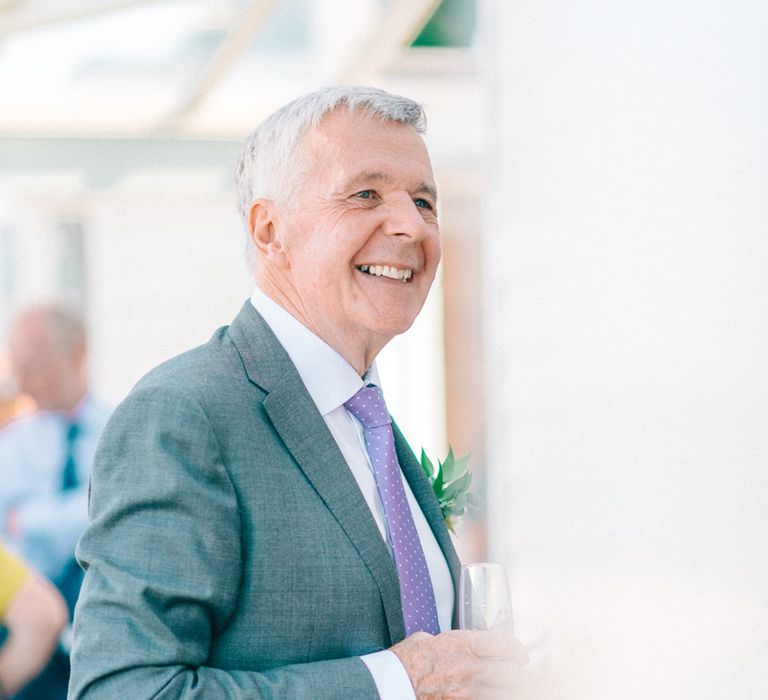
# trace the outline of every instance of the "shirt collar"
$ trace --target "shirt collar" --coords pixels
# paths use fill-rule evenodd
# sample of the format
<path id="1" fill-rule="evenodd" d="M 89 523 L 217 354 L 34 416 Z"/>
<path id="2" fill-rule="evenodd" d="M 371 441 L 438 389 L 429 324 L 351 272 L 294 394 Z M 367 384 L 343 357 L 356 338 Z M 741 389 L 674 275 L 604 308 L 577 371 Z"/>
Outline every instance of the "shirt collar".
<path id="1" fill-rule="evenodd" d="M 380 385 L 375 363 L 365 372 L 364 379 L 360 377 L 352 366 L 338 353 L 260 289 L 256 287 L 250 299 L 251 303 L 273 332 L 298 370 L 299 374 L 319 412 L 324 416 L 340 406 L 366 384 Z"/>
<path id="2" fill-rule="evenodd" d="M 96 408 L 94 400 L 90 392 L 87 392 L 78 404 L 70 411 L 62 411 L 58 412 L 62 419 L 66 423 L 79 423 L 87 422 L 92 416 Z"/>

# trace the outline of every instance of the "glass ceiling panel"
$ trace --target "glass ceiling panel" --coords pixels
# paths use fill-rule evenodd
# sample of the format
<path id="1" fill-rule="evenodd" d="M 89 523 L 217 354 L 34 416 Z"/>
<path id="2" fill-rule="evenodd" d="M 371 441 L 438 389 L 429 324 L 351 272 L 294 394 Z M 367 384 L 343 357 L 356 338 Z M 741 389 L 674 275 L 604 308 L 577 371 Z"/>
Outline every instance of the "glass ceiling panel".
<path id="1" fill-rule="evenodd" d="M 202 30 L 220 27 L 225 8 L 240 5 L 238 1 L 221 0 L 215 4 L 205 0 L 176 0 L 121 10 L 12 34 L 0 44 L 0 80 L 21 82 L 43 80 L 48 82 L 68 77 L 75 78 L 86 66 L 106 64 L 144 69 L 153 69 L 160 65 L 175 61 L 190 46 L 190 38 Z"/>
<path id="2" fill-rule="evenodd" d="M 250 116 L 317 85 L 346 80 L 354 73 L 355 82 L 383 83 L 387 70 L 401 58 L 399 32 L 384 31 L 385 41 L 379 41 L 388 19 L 398 7 L 406 23 L 418 15 L 391 0 L 144 0 L 50 0 L 16 0 L 6 8 L 0 7 L 0 134 L 90 134 L 165 133 L 192 128 L 196 131 L 229 132 L 243 119 L 234 112 L 248 110 Z M 414 44 L 421 46 L 464 46 L 474 32 L 476 3 L 472 0 L 445 0 Z M 2 33 L 32 23 L 35 27 Z"/>
<path id="3" fill-rule="evenodd" d="M 232 3 L 222 2 L 215 11 L 212 3 L 201 0 L 182 1 L 178 0 L 111 12 L 11 34 L 0 45 L 0 94 L 10 99 L 0 112 L 0 129 L 12 125 L 33 128 L 45 120 L 60 119 L 62 124 L 76 123 L 80 113 L 85 129 L 93 125 L 88 121 L 100 113 L 114 116 L 110 123 L 122 128 L 140 112 L 159 108 L 166 111 L 178 90 L 207 57 L 211 50 L 201 39 L 221 26 L 221 6 Z M 53 106 L 59 114 L 49 114 Z"/>

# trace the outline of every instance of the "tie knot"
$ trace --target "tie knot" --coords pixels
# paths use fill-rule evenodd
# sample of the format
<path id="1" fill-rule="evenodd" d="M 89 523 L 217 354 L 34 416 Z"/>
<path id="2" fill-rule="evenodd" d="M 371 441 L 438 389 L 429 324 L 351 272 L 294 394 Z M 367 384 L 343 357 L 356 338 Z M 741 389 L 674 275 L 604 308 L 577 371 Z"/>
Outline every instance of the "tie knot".
<path id="1" fill-rule="evenodd" d="M 381 388 L 377 386 L 366 386 L 358 391 L 354 396 L 344 403 L 345 407 L 360 421 L 364 428 L 368 429 L 390 424 L 391 422 Z"/>

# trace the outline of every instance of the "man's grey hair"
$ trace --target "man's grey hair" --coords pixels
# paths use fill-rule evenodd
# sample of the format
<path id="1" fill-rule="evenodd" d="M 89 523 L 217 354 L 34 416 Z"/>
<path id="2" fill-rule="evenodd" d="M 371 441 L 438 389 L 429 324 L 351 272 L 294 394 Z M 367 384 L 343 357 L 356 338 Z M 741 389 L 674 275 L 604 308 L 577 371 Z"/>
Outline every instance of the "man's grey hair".
<path id="1" fill-rule="evenodd" d="M 257 198 L 280 199 L 288 196 L 294 183 L 290 182 L 295 176 L 295 158 L 297 146 L 306 132 L 317 127 L 327 114 L 339 108 L 362 112 L 388 122 L 396 122 L 410 125 L 419 133 L 425 133 L 426 120 L 423 108 L 413 100 L 372 87 L 362 86 L 334 86 L 323 88 L 298 98 L 269 115 L 246 140 L 236 164 L 235 181 L 240 211 L 246 230 L 247 237 L 246 248 L 249 267 L 253 266 L 254 251 L 248 227 L 249 209 Z"/>

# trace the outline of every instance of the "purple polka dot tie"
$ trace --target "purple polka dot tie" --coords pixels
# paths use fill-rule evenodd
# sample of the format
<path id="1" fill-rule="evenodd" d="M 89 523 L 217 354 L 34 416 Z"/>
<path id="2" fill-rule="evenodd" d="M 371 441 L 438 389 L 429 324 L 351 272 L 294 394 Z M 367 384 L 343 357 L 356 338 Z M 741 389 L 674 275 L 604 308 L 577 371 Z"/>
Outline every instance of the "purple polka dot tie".
<path id="1" fill-rule="evenodd" d="M 365 439 L 379 494 L 383 504 L 385 517 L 392 544 L 395 562 L 400 584 L 400 593 L 407 636 L 420 630 L 435 634 L 440 632 L 433 589 L 425 557 L 403 486 L 397 459 L 391 422 L 381 389 L 376 386 L 367 386 L 360 390 L 343 405 L 363 424 Z"/>

